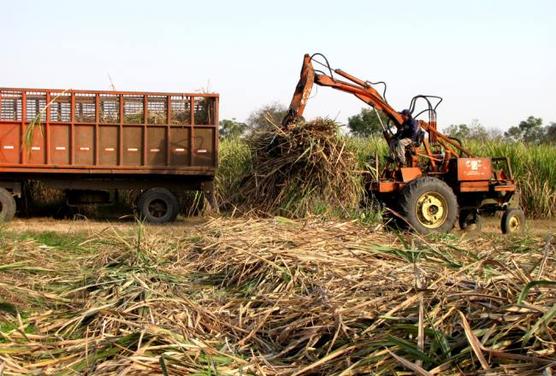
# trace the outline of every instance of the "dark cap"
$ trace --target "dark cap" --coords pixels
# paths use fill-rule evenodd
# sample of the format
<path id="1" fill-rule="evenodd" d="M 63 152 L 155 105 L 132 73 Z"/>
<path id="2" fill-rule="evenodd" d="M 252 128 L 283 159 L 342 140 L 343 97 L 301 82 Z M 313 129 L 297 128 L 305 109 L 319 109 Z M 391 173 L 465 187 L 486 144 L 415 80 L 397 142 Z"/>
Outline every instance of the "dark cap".
<path id="1" fill-rule="evenodd" d="M 407 109 L 403 109 L 405 110 L 402 110 L 401 114 L 405 116 L 410 116 L 411 114 L 411 112 Z"/>

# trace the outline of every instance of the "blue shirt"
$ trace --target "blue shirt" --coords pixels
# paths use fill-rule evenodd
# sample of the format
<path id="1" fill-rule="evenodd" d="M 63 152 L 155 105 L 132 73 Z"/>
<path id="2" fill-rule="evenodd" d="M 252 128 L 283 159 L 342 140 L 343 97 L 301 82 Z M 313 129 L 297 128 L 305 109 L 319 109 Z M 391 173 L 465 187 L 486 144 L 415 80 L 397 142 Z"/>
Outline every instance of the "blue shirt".
<path id="1" fill-rule="evenodd" d="M 415 141 L 417 137 L 419 132 L 419 128 L 418 123 L 415 119 L 411 118 L 408 118 L 403 124 L 402 126 L 401 133 L 399 138 L 409 138 Z"/>

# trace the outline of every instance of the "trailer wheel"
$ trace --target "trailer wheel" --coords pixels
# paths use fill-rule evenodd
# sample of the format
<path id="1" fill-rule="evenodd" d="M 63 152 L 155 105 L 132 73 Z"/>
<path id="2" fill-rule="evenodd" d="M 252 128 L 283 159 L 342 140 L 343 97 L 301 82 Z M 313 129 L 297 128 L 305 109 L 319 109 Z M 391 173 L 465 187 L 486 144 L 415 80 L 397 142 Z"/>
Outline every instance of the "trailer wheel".
<path id="1" fill-rule="evenodd" d="M 0 187 L 0 222 L 8 222 L 13 219 L 16 211 L 16 204 L 15 200 L 13 196 L 9 191 L 4 188 Z"/>
<path id="2" fill-rule="evenodd" d="M 431 177 L 424 177 L 413 181 L 406 186 L 402 192 L 401 205 L 402 213 L 408 224 L 418 232 L 423 234 L 427 234 L 433 232 L 448 232 L 454 227 L 458 214 L 458 206 L 457 199 L 452 189 L 443 181 L 439 179 Z"/>
<path id="3" fill-rule="evenodd" d="M 509 208 L 505 210 L 501 220 L 501 230 L 503 234 L 511 234 L 520 233 L 524 232 L 525 228 L 525 217 L 524 213 L 521 209 L 517 208 Z"/>
<path id="4" fill-rule="evenodd" d="M 179 204 L 175 195 L 166 188 L 153 188 L 142 193 L 138 200 L 137 205 L 141 218 L 148 222 L 159 224 L 174 221 L 179 212 Z"/>
<path id="5" fill-rule="evenodd" d="M 461 230 L 466 230 L 481 231 L 482 227 L 482 221 L 483 223 L 482 217 L 478 214 L 476 209 L 471 210 L 461 210 L 458 221 L 459 221 L 459 225 Z"/>

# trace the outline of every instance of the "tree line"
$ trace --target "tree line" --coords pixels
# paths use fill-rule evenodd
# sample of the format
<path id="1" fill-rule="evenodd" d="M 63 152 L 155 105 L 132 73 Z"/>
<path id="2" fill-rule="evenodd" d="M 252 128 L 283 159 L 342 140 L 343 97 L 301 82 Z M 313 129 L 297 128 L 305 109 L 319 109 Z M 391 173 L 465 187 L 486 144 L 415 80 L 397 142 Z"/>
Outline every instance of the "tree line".
<path id="1" fill-rule="evenodd" d="M 453 124 L 443 129 L 443 133 L 449 136 L 465 140 L 477 140 L 482 141 L 503 139 L 515 142 L 523 142 L 531 144 L 556 144 L 556 121 L 545 125 L 540 117 L 529 116 L 528 118 L 511 127 L 505 132 L 495 129 L 487 129 L 476 119 L 469 124 Z M 275 103 L 263 107 L 253 112 L 248 118 L 246 122 L 240 122 L 233 118 L 220 121 L 220 137 L 225 138 L 240 137 L 260 127 L 279 126 L 287 111 L 285 106 Z M 382 112 L 369 108 L 363 108 L 359 113 L 348 118 L 347 127 L 351 135 L 358 137 L 370 137 L 376 135 L 382 135 L 382 125 L 388 125 L 388 119 Z"/>

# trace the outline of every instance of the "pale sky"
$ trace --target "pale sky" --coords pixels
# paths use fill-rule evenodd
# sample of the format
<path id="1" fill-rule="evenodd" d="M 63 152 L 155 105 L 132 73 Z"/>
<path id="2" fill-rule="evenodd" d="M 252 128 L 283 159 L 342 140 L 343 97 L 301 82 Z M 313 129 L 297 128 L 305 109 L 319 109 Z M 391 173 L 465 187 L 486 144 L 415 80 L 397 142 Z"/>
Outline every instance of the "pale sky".
<path id="1" fill-rule="evenodd" d="M 8 1 L 0 0 L 1 53 L 0 58 L 0 86 L 87 89 L 109 89 L 111 77 L 117 89 L 187 92 L 210 89 L 221 94 L 221 118 L 246 119 L 253 110 L 273 102 L 288 104 L 297 81 L 303 53 L 321 52 L 327 56 L 333 67 L 340 68 L 361 78 L 388 83 L 388 100 L 400 112 L 415 94 L 435 94 L 443 97 L 438 119 L 441 128 L 453 123 L 470 123 L 474 118 L 487 127 L 508 128 L 531 115 L 542 117 L 545 123 L 556 120 L 556 0 L 508 1 L 499 0 L 433 1 L 248 1 L 137 1 Z M 327 116 L 342 122 L 366 105 L 349 95 L 321 87 L 314 93 L 307 107 L 306 117 Z"/>

